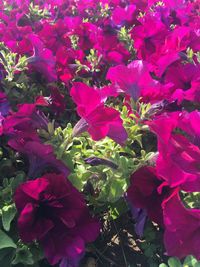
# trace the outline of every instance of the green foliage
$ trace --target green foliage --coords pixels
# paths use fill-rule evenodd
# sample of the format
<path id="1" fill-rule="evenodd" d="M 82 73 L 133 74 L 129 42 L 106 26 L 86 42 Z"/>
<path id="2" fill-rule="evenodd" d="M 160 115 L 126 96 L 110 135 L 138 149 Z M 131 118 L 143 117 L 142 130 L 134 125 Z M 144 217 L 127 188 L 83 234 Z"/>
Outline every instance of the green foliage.
<path id="1" fill-rule="evenodd" d="M 193 192 L 189 193 L 187 192 L 181 191 L 181 195 L 183 202 L 187 208 L 200 208 L 200 193 L 198 192 Z"/>
<path id="2" fill-rule="evenodd" d="M 99 16 L 101 17 L 105 17 L 105 18 L 110 16 L 111 14 L 111 10 L 109 6 L 109 4 L 105 3 L 104 5 L 101 1 L 99 4 L 99 9 L 98 7 L 99 11 Z"/>
<path id="3" fill-rule="evenodd" d="M 141 123 L 133 113 L 129 115 L 126 107 L 123 107 L 121 114 L 128 136 L 128 140 L 124 146 L 120 146 L 108 137 L 97 142 L 92 140 L 88 134 L 84 133 L 79 136 L 73 136 L 73 128 L 71 124 L 69 124 L 63 129 L 59 127 L 55 129 L 53 123 L 49 123 L 48 127 L 48 131 L 40 131 L 41 136 L 46 139 L 46 143 L 51 144 L 54 148 L 55 153 L 57 158 L 63 161 L 67 165 L 71 172 L 68 178 L 69 178 L 74 186 L 80 191 L 84 191 L 89 202 L 101 209 L 102 205 L 105 203 L 115 203 L 124 195 L 129 185 L 129 178 L 132 173 L 142 166 L 151 164 L 151 160 L 156 154 L 152 152 L 147 153 L 143 148 L 141 131 L 148 131 L 148 127 Z M 96 157 L 112 161 L 118 167 L 115 169 L 105 165 L 92 166 L 86 163 L 84 160 L 91 157 Z M 149 105 L 139 104 L 139 112 L 141 117 L 145 115 L 149 108 Z M 134 151 L 133 146 L 134 141 L 139 144 L 139 151 L 140 156 Z"/>
<path id="4" fill-rule="evenodd" d="M 158 266 L 161 267 L 199 267 L 200 265 L 200 261 L 197 260 L 194 256 L 190 255 L 186 257 L 182 263 L 181 262 L 178 258 L 174 257 L 170 257 L 167 264 L 163 263 Z"/>
<path id="5" fill-rule="evenodd" d="M 30 251 L 28 247 L 24 246 L 25 247 L 19 248 L 17 249 L 16 252 L 14 259 L 12 260 L 12 264 L 15 265 L 21 263 L 25 265 L 26 267 L 26 265 L 30 265 L 34 264 L 33 256 Z"/>
<path id="6" fill-rule="evenodd" d="M 120 198 L 119 200 L 114 203 L 111 203 L 109 206 L 109 219 L 114 220 L 118 218 L 122 214 L 127 211 L 128 211 L 128 207 L 126 201 L 125 202 L 124 198 Z"/>
<path id="7" fill-rule="evenodd" d="M 15 217 L 16 213 L 16 209 L 14 204 L 12 204 L 4 206 L 1 210 L 2 214 L 2 220 L 3 228 L 7 231 L 11 230 L 10 229 L 10 225 L 13 220 Z"/>
<path id="8" fill-rule="evenodd" d="M 4 43 L 1 42 L 0 45 L 0 62 L 3 66 L 6 72 L 6 75 L 5 80 L 10 82 L 13 81 L 14 77 L 16 72 L 20 72 L 26 69 L 27 69 L 27 60 L 26 56 L 18 56 L 18 54 L 16 53 L 11 52 L 4 44 Z"/>
<path id="9" fill-rule="evenodd" d="M 75 34 L 69 36 L 71 43 L 72 48 L 75 50 L 76 50 L 80 47 L 78 47 L 79 36 Z"/>
<path id="10" fill-rule="evenodd" d="M 4 178 L 3 181 L 2 186 L 0 186 L 0 208 L 3 209 L 4 207 L 13 203 L 13 195 L 15 190 L 18 185 L 24 181 L 24 173 L 22 172 L 13 177 L 8 179 L 9 178 Z M 6 211 L 10 210 L 6 208 L 5 208 Z M 1 212 L 2 214 L 2 211 Z"/>
<path id="11" fill-rule="evenodd" d="M 197 60 L 199 64 L 200 62 L 200 52 L 199 50 L 196 54 Z"/>
<path id="12" fill-rule="evenodd" d="M 13 240 L 4 232 L 1 230 L 0 231 L 0 250 L 6 248 L 15 248 L 17 247 Z"/>
<path id="13" fill-rule="evenodd" d="M 181 263 L 179 259 L 175 257 L 172 257 L 168 259 L 168 263 L 169 267 L 181 267 Z"/>
<path id="14" fill-rule="evenodd" d="M 90 53 L 89 54 L 86 58 L 87 60 L 90 64 L 90 72 L 98 72 L 101 70 L 98 67 L 102 58 L 102 56 L 100 55 L 98 55 L 98 51 L 97 51 L 94 49 L 90 49 Z"/>
<path id="15" fill-rule="evenodd" d="M 3 74 L 3 78 L 1 81 L 1 85 L 3 90 L 7 94 L 10 103 L 12 107 L 16 108 L 16 104 L 21 103 L 33 101 L 33 100 L 39 91 L 44 91 L 44 87 L 38 83 L 36 84 L 34 78 L 33 81 L 31 76 L 27 74 L 28 64 L 28 58 L 25 56 L 20 56 L 16 53 L 11 52 L 5 45 L 2 41 L 0 44 L 0 62 L 4 69 Z"/>
<path id="16" fill-rule="evenodd" d="M 126 48 L 131 54 L 132 55 L 131 60 L 135 59 L 136 55 L 136 51 L 134 47 L 134 42 L 131 36 L 130 32 L 134 26 L 132 28 L 128 29 L 124 26 L 122 27 L 121 28 L 118 33 L 118 37 L 121 42 L 124 43 L 124 44 Z"/>
<path id="17" fill-rule="evenodd" d="M 75 80 L 81 81 L 89 85 L 90 85 L 90 82 L 92 82 L 92 77 L 85 78 L 78 75 L 83 70 L 91 74 L 95 72 L 100 72 L 99 66 L 102 58 L 102 55 L 99 55 L 97 50 L 93 49 L 90 49 L 88 54 L 86 57 L 88 63 L 87 65 L 83 64 L 78 60 L 75 60 L 76 71 L 76 75 L 74 79 Z M 78 40 L 75 35 L 72 35 L 70 39 L 71 39 L 71 42 L 74 49 L 77 49 L 78 45 Z"/>
<path id="18" fill-rule="evenodd" d="M 145 228 L 141 244 L 139 246 L 143 252 L 143 253 L 145 256 L 148 263 L 148 266 L 152 267 L 157 266 L 161 263 L 162 259 L 161 259 L 160 255 L 163 255 L 163 247 L 160 242 L 161 237 L 162 235 L 162 231 L 155 225 L 149 222 L 148 222 L 145 227 Z"/>
<path id="19" fill-rule="evenodd" d="M 101 19 L 109 17 L 111 14 L 111 9 L 109 5 L 110 4 L 105 3 L 104 5 L 102 2 L 99 2 L 96 8 L 97 9 L 91 9 L 86 7 L 85 12 L 88 13 L 89 17 L 90 18 L 83 18 L 83 22 L 86 22 L 90 21 L 92 22 L 96 22 Z"/>
<path id="20" fill-rule="evenodd" d="M 83 190 L 84 186 L 89 182 L 91 183 L 94 190 L 99 193 L 95 197 L 101 202 L 113 202 L 120 198 L 126 190 L 128 185 L 129 177 L 135 167 L 133 158 L 128 159 L 127 157 L 123 156 L 124 149 L 108 138 L 97 142 L 94 141 L 86 134 L 80 137 L 72 137 L 72 127 L 69 123 L 65 129 L 58 128 L 54 130 L 54 134 L 48 142 L 54 146 L 55 151 L 57 158 L 62 160 L 70 169 L 72 173 L 70 174 L 69 178 L 74 185 L 80 190 Z M 99 165 L 101 166 L 91 166 L 85 163 L 84 159 L 94 156 L 111 160 L 119 167 L 115 170 L 107 166 Z"/>
<path id="21" fill-rule="evenodd" d="M 30 3 L 29 10 L 29 12 L 31 13 L 27 14 L 27 16 L 30 20 L 34 22 L 35 21 L 37 21 L 43 18 L 48 18 L 50 15 L 49 11 L 45 8 L 44 9 L 40 9 L 39 5 L 35 5 L 32 3 Z"/>
<path id="22" fill-rule="evenodd" d="M 11 267 L 11 263 L 14 255 L 15 253 L 15 249 L 13 248 L 3 248 L 5 249 L 0 249 L 0 266 L 5 267 L 3 266 L 7 267 Z"/>

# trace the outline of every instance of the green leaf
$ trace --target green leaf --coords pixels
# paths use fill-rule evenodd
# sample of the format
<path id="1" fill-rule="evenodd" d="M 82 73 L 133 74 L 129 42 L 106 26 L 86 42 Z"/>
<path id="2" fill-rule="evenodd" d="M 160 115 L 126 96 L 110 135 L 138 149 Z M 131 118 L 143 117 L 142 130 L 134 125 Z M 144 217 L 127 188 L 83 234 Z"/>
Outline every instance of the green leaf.
<path id="1" fill-rule="evenodd" d="M 11 182 L 11 186 L 13 191 L 15 191 L 15 190 L 19 185 L 20 184 L 23 182 L 24 182 L 25 178 L 25 173 L 23 172 L 21 172 L 17 174 L 15 178 L 14 176 L 14 178 Z"/>
<path id="2" fill-rule="evenodd" d="M 0 252 L 0 263 L 2 261 L 5 256 L 7 256 L 8 253 L 14 249 L 4 248 L 6 249 L 1 249 Z"/>
<path id="3" fill-rule="evenodd" d="M 10 267 L 11 267 L 11 263 L 13 258 L 13 253 L 14 255 L 15 250 L 11 248 L 4 248 L 6 249 L 1 249 L 0 252 L 0 266 L 5 267 L 3 266 Z"/>
<path id="4" fill-rule="evenodd" d="M 121 215 L 128 210 L 127 204 L 126 203 L 123 199 L 119 199 L 117 202 L 113 203 L 111 203 L 110 209 L 110 213 L 111 219 L 115 220 L 116 219 Z"/>
<path id="5" fill-rule="evenodd" d="M 162 263 L 158 266 L 161 267 L 168 267 L 165 263 Z"/>
<path id="6" fill-rule="evenodd" d="M 16 209 L 14 204 L 6 206 L 5 205 L 2 209 L 2 223 L 5 230 L 8 231 L 10 230 L 10 225 L 14 218 L 16 214 Z"/>
<path id="7" fill-rule="evenodd" d="M 195 264 L 199 262 L 197 260 L 194 256 L 190 255 L 186 257 L 184 261 L 183 266 L 184 267 L 188 266 L 191 267 L 195 266 Z"/>
<path id="8" fill-rule="evenodd" d="M 28 247 L 25 246 L 21 248 L 16 251 L 16 254 L 14 260 L 13 258 L 12 264 L 17 264 L 21 263 L 25 265 L 25 266 L 34 264 L 33 256 Z"/>
<path id="9" fill-rule="evenodd" d="M 153 257 L 154 256 L 154 252 L 151 248 L 150 246 L 144 251 L 144 255 L 149 258 Z"/>
<path id="10" fill-rule="evenodd" d="M 83 184 L 83 181 L 80 179 L 82 178 L 76 175 L 78 174 L 74 173 L 71 173 L 68 177 L 69 181 L 70 180 L 74 187 L 75 187 L 80 191 L 82 190 L 84 182 Z"/>
<path id="11" fill-rule="evenodd" d="M 127 185 L 125 179 L 118 179 L 114 177 L 114 180 L 112 181 L 108 184 L 107 184 L 106 188 L 107 192 L 106 191 L 107 195 L 107 200 L 110 202 L 114 202 L 118 200 L 124 193 L 126 191 Z"/>
<path id="12" fill-rule="evenodd" d="M 179 259 L 175 257 L 172 257 L 168 259 L 168 263 L 169 267 L 182 267 L 182 265 Z"/>
<path id="13" fill-rule="evenodd" d="M 0 231 L 0 249 L 9 248 L 16 248 L 16 245 L 13 241 L 6 233 L 1 230 Z"/>

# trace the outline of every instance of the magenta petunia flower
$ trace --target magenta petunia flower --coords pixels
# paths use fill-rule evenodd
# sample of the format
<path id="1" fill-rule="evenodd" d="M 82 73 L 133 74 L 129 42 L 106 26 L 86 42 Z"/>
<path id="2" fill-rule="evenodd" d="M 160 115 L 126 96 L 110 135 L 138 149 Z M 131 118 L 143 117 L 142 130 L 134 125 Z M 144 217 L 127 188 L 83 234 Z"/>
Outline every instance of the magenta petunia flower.
<path id="1" fill-rule="evenodd" d="M 132 174 L 131 179 L 131 184 L 127 192 L 127 199 L 131 206 L 137 208 L 144 209 L 151 220 L 163 226 L 163 221 L 162 208 L 161 206 L 164 199 L 168 197 L 172 191 L 168 186 L 166 182 L 156 175 L 156 168 L 150 167 L 143 167 Z"/>
<path id="2" fill-rule="evenodd" d="M 197 191 L 197 188 L 200 188 L 200 170 L 199 166 L 200 158 L 200 149 L 196 146 L 191 143 L 188 139 L 181 135 L 177 134 L 170 138 L 167 147 L 159 141 L 159 155 L 157 161 L 157 170 L 160 176 L 161 176 L 173 187 L 180 186 L 183 190 L 192 192 Z"/>
<path id="3" fill-rule="evenodd" d="M 114 24 L 122 26 L 123 25 L 132 22 L 134 17 L 133 16 L 136 9 L 136 6 L 134 5 L 128 5 L 124 8 L 117 6 L 114 10 L 112 14 L 112 20 L 114 23 Z"/>
<path id="4" fill-rule="evenodd" d="M 177 126 L 178 122 L 181 112 L 177 111 L 179 112 L 164 113 L 158 116 L 155 116 L 152 121 L 147 121 L 146 124 L 150 126 L 151 131 L 155 133 L 157 136 L 159 141 L 167 145 L 168 142 L 172 134 L 172 132 Z"/>
<path id="5" fill-rule="evenodd" d="M 166 37 L 167 36 L 169 31 L 162 21 L 161 22 L 160 14 L 155 15 L 151 13 L 147 13 L 144 17 L 140 18 L 140 24 L 135 27 L 131 30 L 131 35 L 134 41 L 134 47 L 136 48 L 139 59 L 148 60 L 148 62 L 155 53 L 156 53 L 157 49 L 158 46 L 162 46 Z"/>
<path id="6" fill-rule="evenodd" d="M 179 112 L 165 113 L 159 116 L 157 116 L 151 121 L 147 122 L 153 132 L 156 133 L 158 140 L 158 152 L 159 152 L 157 160 L 157 173 L 172 187 L 180 186 L 184 190 L 192 192 L 196 190 L 200 185 L 200 171 L 199 167 L 200 153 L 200 146 L 199 131 L 198 126 L 200 122 L 200 116 L 199 112 L 195 111 L 190 113 L 183 111 L 185 112 Z"/>
<path id="7" fill-rule="evenodd" d="M 166 201 L 163 204 L 163 211 L 165 228 L 164 241 L 165 246 L 168 256 L 175 256 L 181 258 L 185 257 L 188 255 L 193 255 L 199 259 L 200 259 L 200 252 L 199 248 L 200 244 L 200 209 L 189 209 L 185 208 L 181 201 L 179 194 L 177 193 L 172 196 Z"/>
<path id="8" fill-rule="evenodd" d="M 81 119 L 75 127 L 74 133 L 79 134 L 82 132 L 87 130 L 94 140 L 99 140 L 108 136 L 119 144 L 123 144 L 127 138 L 127 134 L 123 126 L 122 120 L 118 111 L 113 108 L 107 107 L 104 104 L 105 96 L 105 92 L 101 93 L 100 89 L 96 90 L 82 83 L 76 82 L 72 88 L 70 93 L 74 101 L 77 105 L 77 110 L 78 114 L 82 117 Z"/>
<path id="9" fill-rule="evenodd" d="M 10 137 L 14 137 L 19 134 L 30 133 L 36 137 L 37 139 L 37 132 L 36 130 L 40 128 L 47 129 L 48 121 L 48 120 L 44 114 L 37 109 L 37 105 L 35 104 L 22 104 L 21 106 L 20 104 L 18 111 L 6 117 L 6 118 L 3 124 L 3 128 L 4 134 L 10 136 Z"/>
<path id="10" fill-rule="evenodd" d="M 156 81 L 153 80 L 149 73 L 149 69 L 148 68 L 147 63 L 141 60 L 135 60 L 132 62 L 127 66 L 123 65 L 119 65 L 114 67 L 111 67 L 108 71 L 106 78 L 112 82 L 118 89 L 118 90 L 127 94 L 133 98 L 135 100 L 137 100 L 141 95 L 142 90 L 149 90 L 150 92 L 151 88 L 152 88 L 156 86 Z"/>
<path id="11" fill-rule="evenodd" d="M 41 95 L 36 98 L 35 104 L 38 106 L 47 106 L 52 109 L 53 112 L 57 115 L 64 112 L 64 111 L 66 107 L 66 102 L 64 98 L 64 96 L 59 90 L 57 87 L 50 87 L 50 91 L 51 93 L 49 97 L 45 97 Z"/>
<path id="12" fill-rule="evenodd" d="M 184 99 L 187 100 L 196 102 L 200 102 L 200 95 L 199 91 L 200 87 L 200 65 L 189 64 L 183 64 L 177 63 L 170 66 L 170 67 L 166 73 L 165 82 L 171 82 L 173 83 L 172 92 L 173 92 L 171 98 L 176 99 L 181 103 Z M 174 75 L 175 72 L 178 75 Z"/>
<path id="13" fill-rule="evenodd" d="M 37 35 L 33 34 L 29 34 L 28 37 L 33 47 L 34 55 L 28 58 L 28 63 L 37 71 L 44 75 L 48 82 L 52 82 L 56 80 L 57 77 L 55 67 L 55 58 L 53 55 L 52 51 L 44 47 L 44 45 Z"/>
<path id="14" fill-rule="evenodd" d="M 15 193 L 14 198 L 17 209 L 19 213 L 18 224 L 19 234 L 24 243 L 29 243 L 35 240 L 39 242 L 43 248 L 45 255 L 51 265 L 57 264 L 60 260 L 65 259 L 70 261 L 74 261 L 82 256 L 85 250 L 86 243 L 94 241 L 99 234 L 100 226 L 97 220 L 91 217 L 83 197 L 63 175 L 49 174 L 45 174 L 44 176 L 35 180 L 29 181 L 22 184 L 18 187 Z"/>

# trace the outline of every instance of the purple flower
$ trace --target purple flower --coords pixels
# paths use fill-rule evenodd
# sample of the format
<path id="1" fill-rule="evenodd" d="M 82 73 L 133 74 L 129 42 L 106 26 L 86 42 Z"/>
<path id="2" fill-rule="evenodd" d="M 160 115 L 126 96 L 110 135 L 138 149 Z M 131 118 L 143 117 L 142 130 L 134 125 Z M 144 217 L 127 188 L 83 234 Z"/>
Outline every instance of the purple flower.
<path id="1" fill-rule="evenodd" d="M 132 205 L 131 206 L 131 210 L 132 218 L 134 219 L 135 223 L 135 231 L 137 235 L 141 238 L 143 235 L 145 224 L 147 218 L 147 214 L 145 209 L 143 209 L 137 208 Z"/>
<path id="2" fill-rule="evenodd" d="M 28 176 L 32 178 L 37 177 L 43 174 L 46 170 L 50 171 L 65 174 L 63 175 L 67 175 L 69 174 L 69 170 L 62 161 L 59 160 L 55 157 L 53 149 L 50 145 L 47 145 L 35 140 L 28 140 L 19 137 L 15 139 L 11 139 L 8 143 L 11 147 L 21 153 L 28 158 L 29 164 Z"/>
<path id="3" fill-rule="evenodd" d="M 2 92 L 0 92 L 0 114 L 5 117 L 6 116 L 8 115 L 10 107 L 9 103 L 7 99 L 7 96 Z"/>
<path id="4" fill-rule="evenodd" d="M 63 175 L 49 174 L 45 174 L 44 176 L 35 180 L 29 181 L 22 184 L 18 187 L 15 193 L 14 198 L 17 209 L 19 213 L 18 224 L 19 234 L 24 243 L 29 243 L 35 240 L 39 242 L 44 250 L 45 255 L 51 265 L 56 264 L 62 260 L 61 266 L 66 266 L 68 265 L 63 265 L 65 261 L 73 262 L 80 258 L 84 253 L 86 243 L 94 241 L 99 234 L 100 226 L 97 220 L 91 217 L 83 197 Z"/>
<path id="5" fill-rule="evenodd" d="M 114 169 L 117 169 L 118 167 L 119 166 L 110 160 L 96 157 L 90 157 L 86 159 L 83 160 L 86 162 L 86 163 L 91 165 L 92 166 L 104 165 L 110 167 Z"/>

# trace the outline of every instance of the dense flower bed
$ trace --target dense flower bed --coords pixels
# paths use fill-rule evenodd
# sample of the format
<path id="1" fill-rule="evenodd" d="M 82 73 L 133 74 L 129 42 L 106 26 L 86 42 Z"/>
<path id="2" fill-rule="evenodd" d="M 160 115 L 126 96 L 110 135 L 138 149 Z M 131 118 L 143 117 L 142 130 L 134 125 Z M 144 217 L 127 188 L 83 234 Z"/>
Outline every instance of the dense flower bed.
<path id="1" fill-rule="evenodd" d="M 49 266 L 72 267 L 81 266 L 89 252 L 99 266 L 105 266 L 95 255 L 95 242 L 105 237 L 106 225 L 114 223 L 116 229 L 117 220 L 126 214 L 135 232 L 135 238 L 143 241 L 140 252 L 147 258 L 142 266 L 166 266 L 165 261 L 172 267 L 182 266 L 182 260 L 187 257 L 183 266 L 199 266 L 200 254 L 200 90 L 200 4 L 198 0 L 98 0 L 7 0 L 0 2 L 0 155 L 0 214 L 1 218 L 0 241 L 0 266 L 6 267 L 15 266 Z M 123 266 L 136 266 L 137 262 L 134 257 L 128 263 L 124 254 L 125 262 Z M 149 233 L 160 236 L 155 246 L 153 238 L 149 238 Z M 113 261 L 108 259 L 109 266 L 113 266 Z"/>

